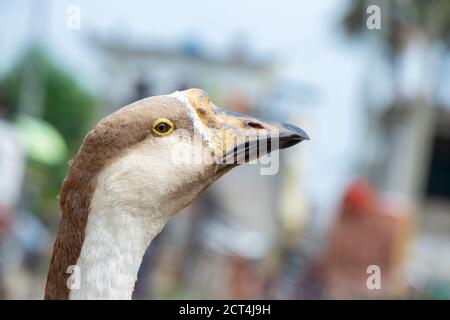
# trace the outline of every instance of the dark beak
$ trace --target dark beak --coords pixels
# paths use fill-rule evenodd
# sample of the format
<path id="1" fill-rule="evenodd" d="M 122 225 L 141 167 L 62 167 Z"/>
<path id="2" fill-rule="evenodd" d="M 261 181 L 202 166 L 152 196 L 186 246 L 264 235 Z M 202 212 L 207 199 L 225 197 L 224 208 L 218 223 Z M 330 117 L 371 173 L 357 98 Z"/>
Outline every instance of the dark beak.
<path id="1" fill-rule="evenodd" d="M 279 123 L 280 130 L 279 145 L 279 149 L 283 149 L 288 148 L 297 144 L 304 140 L 310 140 L 310 139 L 308 135 L 305 131 L 300 128 L 290 124 L 282 123 L 280 125 Z"/>
<path id="2" fill-rule="evenodd" d="M 300 143 L 301 141 L 310 139 L 307 133 L 299 127 L 290 124 L 266 121 L 233 112 L 221 111 L 216 114 L 217 125 L 227 129 L 224 135 L 223 158 L 228 164 L 238 164 L 250 161 L 279 149 L 285 149 Z"/>

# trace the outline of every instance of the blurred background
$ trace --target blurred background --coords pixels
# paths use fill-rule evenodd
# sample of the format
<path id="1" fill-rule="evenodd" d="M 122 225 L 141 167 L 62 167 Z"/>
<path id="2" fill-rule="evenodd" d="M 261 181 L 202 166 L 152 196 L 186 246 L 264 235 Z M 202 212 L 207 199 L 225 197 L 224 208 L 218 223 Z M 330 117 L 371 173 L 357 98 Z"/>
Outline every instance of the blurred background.
<path id="1" fill-rule="evenodd" d="M 154 241 L 145 256 L 134 295 L 135 299 L 164 298 L 283 299 L 402 298 L 450 299 L 450 2 L 444 0 L 364 1 L 200 1 L 102 1 L 0 0 L 0 299 L 41 299 L 60 215 L 57 196 L 71 157 L 75 154 L 86 132 L 102 117 L 137 99 L 192 87 L 205 89 L 217 105 L 232 110 L 299 125 L 308 132 L 312 140 L 282 153 L 279 174 L 264 177 L 256 165 L 244 165 L 227 174 L 173 220 Z M 380 7 L 381 29 L 368 28 L 368 6 L 374 4 Z"/>

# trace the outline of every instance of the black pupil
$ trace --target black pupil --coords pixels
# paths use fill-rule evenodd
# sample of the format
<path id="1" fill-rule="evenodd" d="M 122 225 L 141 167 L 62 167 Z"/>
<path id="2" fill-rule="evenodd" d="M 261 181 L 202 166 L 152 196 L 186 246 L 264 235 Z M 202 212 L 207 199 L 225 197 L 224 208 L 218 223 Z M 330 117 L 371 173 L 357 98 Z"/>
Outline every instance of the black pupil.
<path id="1" fill-rule="evenodd" d="M 169 130 L 169 126 L 165 123 L 161 123 L 159 124 L 158 124 L 156 128 L 158 132 L 163 133 L 167 132 Z"/>

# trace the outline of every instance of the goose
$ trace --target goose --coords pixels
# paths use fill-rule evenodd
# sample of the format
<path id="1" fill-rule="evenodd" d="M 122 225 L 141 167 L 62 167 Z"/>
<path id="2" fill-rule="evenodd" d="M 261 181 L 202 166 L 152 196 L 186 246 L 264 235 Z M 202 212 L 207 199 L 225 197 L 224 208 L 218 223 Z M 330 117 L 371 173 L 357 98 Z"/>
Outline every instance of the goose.
<path id="1" fill-rule="evenodd" d="M 173 216 L 186 206 L 203 190 L 231 169 L 239 165 L 238 156 L 247 155 L 244 163 L 275 150 L 287 148 L 310 138 L 303 130 L 293 125 L 264 121 L 241 114 L 226 111 L 216 106 L 202 89 L 189 89 L 166 95 L 149 97 L 135 102 L 118 110 L 102 119 L 85 137 L 76 155 L 71 161 L 59 195 L 59 202 L 62 216 L 55 241 L 46 284 L 44 299 L 131 299 L 138 272 L 144 253 L 152 240 Z M 278 146 L 272 138 L 266 138 L 268 148 L 252 155 L 249 151 L 256 150 L 263 140 L 259 134 L 251 141 L 249 132 L 276 131 Z"/>

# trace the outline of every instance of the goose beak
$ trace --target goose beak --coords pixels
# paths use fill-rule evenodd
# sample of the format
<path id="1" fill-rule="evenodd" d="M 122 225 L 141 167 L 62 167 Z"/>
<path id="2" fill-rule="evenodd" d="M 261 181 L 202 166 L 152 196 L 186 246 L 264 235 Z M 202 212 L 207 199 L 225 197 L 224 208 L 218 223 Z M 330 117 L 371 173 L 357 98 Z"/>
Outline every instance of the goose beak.
<path id="1" fill-rule="evenodd" d="M 297 144 L 304 140 L 309 140 L 309 137 L 304 130 L 296 126 L 289 124 L 266 121 L 238 113 L 226 111 L 216 106 L 204 91 L 199 89 L 190 89 L 180 92 L 183 96 L 195 110 L 198 116 L 206 129 L 209 140 L 214 147 L 214 154 L 227 164 L 240 164 L 260 157 L 276 150 L 288 148 Z"/>
<path id="2" fill-rule="evenodd" d="M 298 127 L 291 124 L 283 123 L 275 124 L 275 127 L 277 127 L 280 133 L 280 149 L 288 148 L 297 144 L 304 140 L 310 140 L 310 138 L 306 132 L 302 129 Z"/>
<path id="3" fill-rule="evenodd" d="M 223 157 L 226 163 L 234 162 L 233 164 L 245 162 L 255 159 L 279 149 L 283 149 L 288 148 L 310 138 L 304 130 L 291 124 L 272 122 L 232 112 L 220 110 L 216 112 L 216 129 L 222 130 L 222 151 Z"/>

